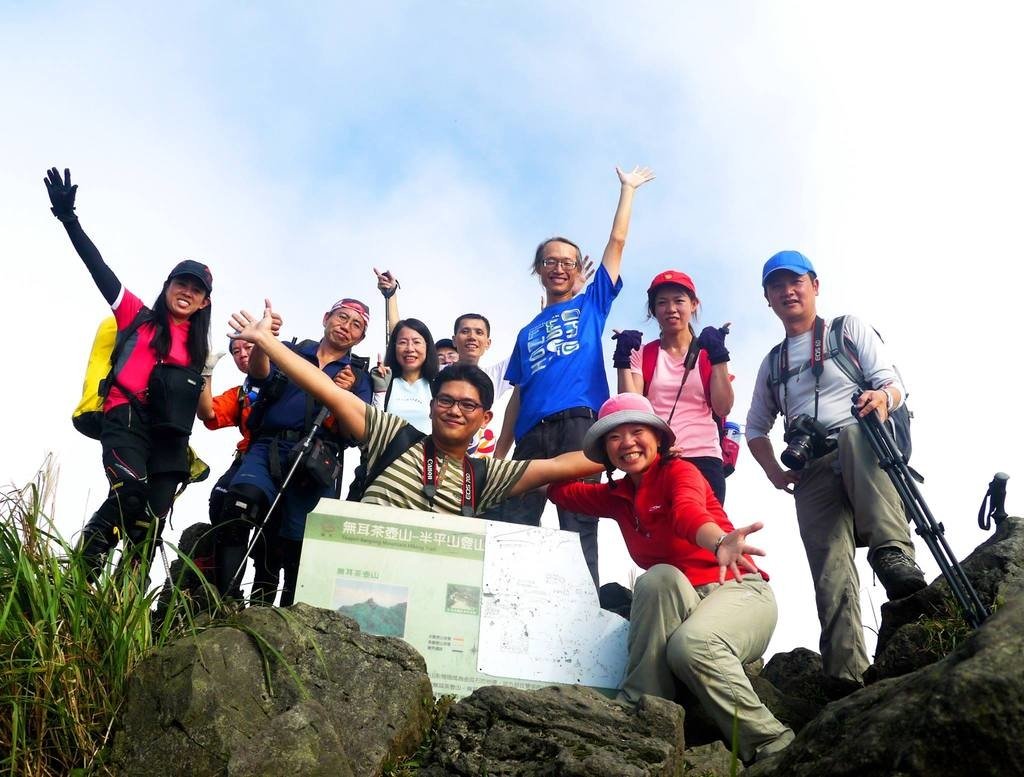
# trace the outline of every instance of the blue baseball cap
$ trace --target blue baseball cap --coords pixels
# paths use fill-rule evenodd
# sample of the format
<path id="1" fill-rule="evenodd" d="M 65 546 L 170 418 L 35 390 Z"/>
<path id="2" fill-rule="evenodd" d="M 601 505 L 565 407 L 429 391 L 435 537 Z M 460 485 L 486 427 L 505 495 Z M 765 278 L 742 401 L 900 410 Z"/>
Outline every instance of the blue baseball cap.
<path id="1" fill-rule="evenodd" d="M 767 260 L 763 267 L 762 274 L 762 287 L 766 284 L 768 277 L 777 270 L 787 270 L 800 275 L 816 272 L 810 261 L 800 251 L 786 250 L 777 253 Z"/>

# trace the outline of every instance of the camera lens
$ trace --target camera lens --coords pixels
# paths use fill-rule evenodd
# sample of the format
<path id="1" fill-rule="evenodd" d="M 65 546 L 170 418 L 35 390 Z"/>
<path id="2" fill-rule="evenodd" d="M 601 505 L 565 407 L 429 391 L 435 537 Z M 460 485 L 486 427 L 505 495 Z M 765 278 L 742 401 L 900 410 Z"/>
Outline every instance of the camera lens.
<path id="1" fill-rule="evenodd" d="M 811 436 L 800 434 L 798 435 L 793 435 L 787 447 L 780 457 L 783 464 L 792 470 L 800 470 L 804 468 L 812 456 L 813 451 Z"/>

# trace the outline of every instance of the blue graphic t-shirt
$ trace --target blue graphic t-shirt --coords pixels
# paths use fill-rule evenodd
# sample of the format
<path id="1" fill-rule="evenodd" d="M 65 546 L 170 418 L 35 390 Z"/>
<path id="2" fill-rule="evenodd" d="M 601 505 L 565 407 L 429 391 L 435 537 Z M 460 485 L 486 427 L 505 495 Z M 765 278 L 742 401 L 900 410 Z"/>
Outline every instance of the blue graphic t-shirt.
<path id="1" fill-rule="evenodd" d="M 564 302 L 546 308 L 519 332 L 505 378 L 520 389 L 520 408 L 514 431 L 517 441 L 544 417 L 572 407 L 590 407 L 596 412 L 610 396 L 603 361 L 602 338 L 611 304 L 622 288 L 621 276 L 614 286 L 603 264 L 584 293 Z"/>

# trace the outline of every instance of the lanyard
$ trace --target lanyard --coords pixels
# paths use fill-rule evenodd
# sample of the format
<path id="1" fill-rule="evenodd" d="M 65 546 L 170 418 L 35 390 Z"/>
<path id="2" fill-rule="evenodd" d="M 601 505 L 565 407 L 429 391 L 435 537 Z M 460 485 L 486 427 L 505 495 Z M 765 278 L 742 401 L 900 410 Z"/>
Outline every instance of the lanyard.
<path id="1" fill-rule="evenodd" d="M 424 441 L 423 470 L 422 480 L 423 482 L 422 491 L 430 506 L 433 507 L 436 493 L 440 464 L 436 451 L 436 447 L 431 436 L 427 436 Z M 469 462 L 468 458 L 464 456 L 462 462 L 463 474 L 460 498 L 461 514 L 465 516 L 472 517 L 476 515 L 475 485 L 473 469 Z"/>
<path id="2" fill-rule="evenodd" d="M 670 413 L 667 422 L 670 425 L 684 386 L 689 375 L 696 365 L 698 360 L 700 349 L 699 341 L 691 325 L 689 328 L 691 337 L 690 343 L 684 358 L 684 372 Z"/>
<path id="3" fill-rule="evenodd" d="M 813 337 L 810 362 L 811 370 L 815 380 L 814 391 L 814 419 L 817 420 L 818 414 L 820 387 L 820 379 L 823 372 L 824 350 L 824 338 L 825 322 L 820 316 L 815 319 L 813 330 Z M 788 420 L 788 384 L 789 372 L 788 337 L 783 341 L 780 351 L 780 371 L 783 387 L 783 414 Z"/>

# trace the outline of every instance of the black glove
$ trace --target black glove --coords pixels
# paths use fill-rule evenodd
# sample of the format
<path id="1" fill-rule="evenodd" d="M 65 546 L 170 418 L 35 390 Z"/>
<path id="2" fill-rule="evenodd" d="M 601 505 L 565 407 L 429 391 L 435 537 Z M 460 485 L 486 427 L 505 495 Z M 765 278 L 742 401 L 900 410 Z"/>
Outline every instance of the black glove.
<path id="1" fill-rule="evenodd" d="M 725 345 L 725 338 L 729 331 L 728 327 L 717 328 L 709 326 L 703 329 L 699 337 L 699 344 L 701 348 L 707 351 L 710 362 L 713 365 L 728 362 L 730 358 L 729 352 Z"/>
<path id="2" fill-rule="evenodd" d="M 613 356 L 613 367 L 617 368 L 626 369 L 630 368 L 630 356 L 632 351 L 640 348 L 642 341 L 642 332 L 635 330 L 624 330 L 613 335 L 612 339 L 617 341 L 616 347 Z"/>
<path id="3" fill-rule="evenodd" d="M 47 175 L 44 180 L 52 207 L 51 211 L 55 217 L 64 222 L 76 220 L 75 207 L 75 200 L 77 185 L 71 185 L 69 169 L 65 168 L 63 181 L 56 167 L 47 170 Z"/>

